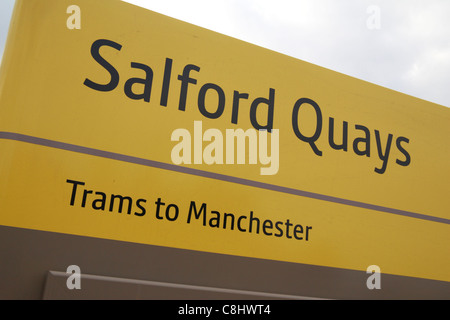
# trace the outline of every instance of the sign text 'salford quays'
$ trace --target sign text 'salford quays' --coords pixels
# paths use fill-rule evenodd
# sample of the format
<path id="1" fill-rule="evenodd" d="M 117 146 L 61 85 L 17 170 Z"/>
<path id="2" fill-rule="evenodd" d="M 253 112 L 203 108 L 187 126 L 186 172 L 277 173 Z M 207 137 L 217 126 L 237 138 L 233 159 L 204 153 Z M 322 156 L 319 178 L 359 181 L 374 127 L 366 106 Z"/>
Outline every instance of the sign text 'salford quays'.
<path id="1" fill-rule="evenodd" d="M 292 109 L 292 129 L 298 139 L 309 144 L 313 152 L 318 156 L 323 156 L 323 151 L 315 144 L 321 138 L 324 125 L 328 125 L 328 141 L 330 149 L 347 151 L 351 149 L 356 155 L 368 157 L 375 153 L 381 161 L 381 165 L 373 170 L 381 175 L 386 172 L 391 148 L 394 143 L 394 134 L 383 134 L 377 129 L 372 130 L 366 126 L 359 124 L 350 124 L 350 130 L 355 130 L 361 135 L 352 142 L 348 140 L 349 123 L 342 120 L 342 138 L 340 142 L 335 141 L 335 118 L 331 117 L 324 119 L 321 108 L 312 98 L 300 98 L 295 103 Z M 193 64 L 186 64 L 177 78 L 181 83 L 179 94 L 178 110 L 185 111 L 189 86 L 199 86 L 197 95 L 198 109 L 205 118 L 216 119 L 223 115 L 228 99 L 233 102 L 228 104 L 232 107 L 230 124 L 239 124 L 240 106 L 241 100 L 249 100 L 252 94 L 235 90 L 229 98 L 219 84 L 212 83 L 198 84 L 195 75 L 190 74 L 201 72 L 201 66 Z M 172 75 L 172 65 L 174 61 L 170 58 L 165 58 L 164 74 L 155 76 L 152 68 L 146 64 L 135 62 L 130 62 L 130 67 L 144 71 L 145 78 L 134 77 L 126 80 L 124 84 L 123 91 L 128 98 L 145 102 L 150 102 L 154 78 L 160 79 L 162 83 L 162 89 L 159 96 L 160 106 L 167 107 L 168 97 Z M 106 83 L 98 83 L 88 78 L 83 83 L 87 86 L 98 91 L 112 91 L 118 87 L 120 79 L 120 72 L 100 54 L 100 50 L 104 47 L 119 51 L 122 49 L 122 44 L 106 39 L 100 39 L 93 42 L 91 52 L 92 58 L 110 74 L 110 81 Z M 272 131 L 275 112 L 276 89 L 270 87 L 268 97 L 257 97 L 251 102 L 249 116 L 252 125 L 254 129 Z M 302 133 L 300 129 L 301 118 L 300 109 L 312 107 L 316 115 L 315 131 L 312 135 Z M 403 155 L 403 159 L 395 159 L 394 163 L 403 166 L 408 166 L 411 162 L 411 157 L 405 146 L 410 140 L 406 137 L 400 136 L 395 138 L 395 146 Z M 266 116 L 263 123 L 259 122 L 256 116 L 257 110 L 262 104 L 266 109 Z M 208 93 L 217 96 L 217 105 L 206 106 L 206 97 Z M 132 88 L 136 85 L 140 86 L 139 92 Z"/>

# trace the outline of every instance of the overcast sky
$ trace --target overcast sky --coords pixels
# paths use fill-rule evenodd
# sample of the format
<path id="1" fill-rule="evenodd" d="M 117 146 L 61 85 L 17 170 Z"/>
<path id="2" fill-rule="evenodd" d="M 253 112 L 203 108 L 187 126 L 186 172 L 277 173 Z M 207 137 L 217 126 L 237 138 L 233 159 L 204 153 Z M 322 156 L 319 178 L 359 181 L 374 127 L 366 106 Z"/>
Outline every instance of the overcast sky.
<path id="1" fill-rule="evenodd" d="M 172 17 L 185 21 L 318 65 L 433 102 L 450 107 L 450 0 L 445 0 L 128 0 L 126 1 Z M 14 0 L 0 0 L 0 52 L 2 52 Z"/>

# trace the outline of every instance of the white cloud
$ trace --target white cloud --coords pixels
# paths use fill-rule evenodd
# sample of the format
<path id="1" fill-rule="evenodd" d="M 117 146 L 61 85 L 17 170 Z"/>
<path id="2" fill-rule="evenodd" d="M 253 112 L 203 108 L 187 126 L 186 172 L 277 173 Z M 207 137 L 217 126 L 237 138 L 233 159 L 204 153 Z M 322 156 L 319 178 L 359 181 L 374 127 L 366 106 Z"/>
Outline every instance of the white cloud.
<path id="1" fill-rule="evenodd" d="M 12 14 L 12 12 L 14 5 L 14 0 L 2 0 L 0 4 L 0 63 L 2 58 L 8 31 L 10 19 Z"/>
<path id="2" fill-rule="evenodd" d="M 299 1 L 281 0 L 277 1 L 259 0 L 244 1 L 261 20 L 260 30 L 265 38 L 263 45 L 270 48 L 310 62 L 424 99 L 450 106 L 450 90 L 446 89 L 450 82 L 450 20 L 446 17 L 450 10 L 450 1 L 436 0 L 423 1 L 413 0 L 390 0 L 372 1 L 350 0 L 335 1 L 331 0 Z M 366 23 L 371 13 L 367 9 L 371 6 L 379 7 L 380 16 L 380 29 L 369 30 Z"/>

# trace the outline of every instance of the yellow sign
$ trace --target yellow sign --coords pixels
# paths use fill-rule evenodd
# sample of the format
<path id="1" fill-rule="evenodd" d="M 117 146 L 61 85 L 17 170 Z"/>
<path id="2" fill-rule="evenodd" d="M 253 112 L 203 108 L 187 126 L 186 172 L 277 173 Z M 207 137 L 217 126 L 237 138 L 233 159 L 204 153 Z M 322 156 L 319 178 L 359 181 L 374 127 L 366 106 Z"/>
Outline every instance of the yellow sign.
<path id="1" fill-rule="evenodd" d="M 396 92 L 118 1 L 60 0 L 18 0 L 16 5 L 0 73 L 0 225 L 17 227 L 226 254 L 365 271 L 368 266 L 378 265 L 384 273 L 450 281 L 450 201 L 448 195 L 450 150 L 446 144 L 450 136 L 450 112 L 447 108 Z"/>

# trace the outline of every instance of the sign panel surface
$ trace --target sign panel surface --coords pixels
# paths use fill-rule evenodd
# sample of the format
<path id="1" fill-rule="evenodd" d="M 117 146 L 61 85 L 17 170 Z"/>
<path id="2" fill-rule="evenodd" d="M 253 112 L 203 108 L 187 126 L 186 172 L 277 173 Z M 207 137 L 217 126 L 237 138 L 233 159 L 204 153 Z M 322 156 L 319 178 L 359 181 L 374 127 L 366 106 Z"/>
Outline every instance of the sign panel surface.
<path id="1" fill-rule="evenodd" d="M 359 270 L 375 264 L 385 273 L 450 281 L 450 201 L 448 193 L 450 149 L 446 143 L 450 135 L 450 112 L 447 108 L 396 92 L 118 1 L 46 1 L 17 1 L 0 75 L 0 224 L 10 226 L 242 256 Z"/>

